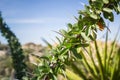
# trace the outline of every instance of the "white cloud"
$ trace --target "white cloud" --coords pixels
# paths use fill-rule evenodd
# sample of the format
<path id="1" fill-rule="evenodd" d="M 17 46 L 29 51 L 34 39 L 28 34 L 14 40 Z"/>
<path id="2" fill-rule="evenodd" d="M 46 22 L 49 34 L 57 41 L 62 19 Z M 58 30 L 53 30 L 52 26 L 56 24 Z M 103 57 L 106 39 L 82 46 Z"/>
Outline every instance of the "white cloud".
<path id="1" fill-rule="evenodd" d="M 31 18 L 29 19 L 6 19 L 7 24 L 8 23 L 12 23 L 23 24 L 37 24 L 50 23 L 64 23 L 69 22 L 69 20 L 64 18 L 65 19 L 61 18 L 44 18 L 38 19 L 40 18 Z"/>
<path id="2" fill-rule="evenodd" d="M 29 24 L 40 23 L 44 23 L 44 21 L 40 19 L 8 19 L 6 20 L 8 23 L 12 23 L 23 24 L 28 24 L 31 23 Z"/>

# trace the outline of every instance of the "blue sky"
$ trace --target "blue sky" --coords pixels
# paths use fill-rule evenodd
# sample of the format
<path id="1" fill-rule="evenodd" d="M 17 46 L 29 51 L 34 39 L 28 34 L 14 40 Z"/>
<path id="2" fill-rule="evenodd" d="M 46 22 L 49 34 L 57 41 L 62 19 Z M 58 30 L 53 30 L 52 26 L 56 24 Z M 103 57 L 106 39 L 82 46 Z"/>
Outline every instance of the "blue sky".
<path id="1" fill-rule="evenodd" d="M 19 39 L 22 44 L 29 42 L 33 42 L 41 44 L 44 44 L 41 38 L 45 38 L 47 40 L 51 43 L 54 42 L 51 40 L 55 40 L 55 36 L 57 36 L 59 35 L 52 31 L 57 31 L 61 29 L 66 29 L 67 23 L 74 23 L 75 21 L 74 16 L 78 16 L 78 10 L 84 9 L 83 3 L 87 4 L 87 0 L 0 0 L 0 11 L 2 11 L 2 15 L 4 19 L 9 26 L 10 28 L 16 35 Z M 115 26 L 113 27 L 111 27 L 111 31 L 116 29 L 114 27 L 116 26 L 117 27 L 119 26 L 120 16 L 116 16 L 116 20 L 114 23 L 110 23 L 110 26 Z M 2 43 L 6 43 L 6 40 L 1 36 L 1 32 L 0 35 L 0 40 Z M 113 31 L 112 35 L 114 36 L 114 31 Z"/>

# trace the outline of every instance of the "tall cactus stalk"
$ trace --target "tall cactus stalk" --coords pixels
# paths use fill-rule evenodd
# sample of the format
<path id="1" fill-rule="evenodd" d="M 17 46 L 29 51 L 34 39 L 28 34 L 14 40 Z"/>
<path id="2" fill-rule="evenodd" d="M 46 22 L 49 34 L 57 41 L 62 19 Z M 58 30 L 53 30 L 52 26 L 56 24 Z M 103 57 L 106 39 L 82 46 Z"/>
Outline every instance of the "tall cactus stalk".
<path id="1" fill-rule="evenodd" d="M 13 63 L 13 66 L 15 70 L 15 78 L 20 79 L 18 80 L 22 80 L 23 76 L 27 75 L 26 74 L 25 72 L 26 70 L 25 59 L 24 61 L 25 57 L 23 54 L 23 51 L 21 47 L 21 45 L 18 40 L 14 33 L 10 30 L 6 23 L 4 22 L 2 17 L 1 16 L 1 12 L 0 14 L 0 32 L 2 33 L 2 37 L 3 36 L 7 39 L 11 52 L 12 59 Z"/>

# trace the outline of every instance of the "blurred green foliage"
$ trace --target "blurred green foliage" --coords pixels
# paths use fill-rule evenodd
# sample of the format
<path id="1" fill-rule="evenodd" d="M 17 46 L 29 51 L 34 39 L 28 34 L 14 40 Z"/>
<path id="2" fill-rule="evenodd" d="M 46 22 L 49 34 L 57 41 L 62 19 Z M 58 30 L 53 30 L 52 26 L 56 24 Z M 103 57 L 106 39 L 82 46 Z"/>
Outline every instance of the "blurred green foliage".
<path id="1" fill-rule="evenodd" d="M 62 35 L 62 39 L 57 38 L 59 42 L 59 44 L 55 47 L 50 44 L 45 40 L 44 40 L 48 45 L 50 48 L 49 52 L 48 50 L 48 55 L 40 57 L 38 56 L 40 62 L 39 63 L 39 64 L 35 66 L 37 67 L 34 74 L 32 79 L 35 80 L 57 80 L 57 76 L 60 74 L 64 76 L 65 79 L 69 79 L 74 80 L 74 79 L 93 80 L 119 80 L 120 78 L 120 71 L 119 67 L 120 63 L 120 57 L 119 52 L 120 54 L 120 49 L 115 49 L 114 44 L 115 46 L 116 38 L 113 42 L 110 51 L 112 52 L 107 52 L 108 48 L 107 44 L 108 40 L 107 41 L 108 33 L 106 35 L 106 40 L 104 49 L 105 50 L 101 53 L 100 54 L 99 47 L 97 44 L 96 37 L 97 29 L 104 30 L 105 27 L 109 30 L 105 23 L 104 19 L 107 19 L 112 22 L 114 21 L 114 16 L 113 12 L 116 12 L 118 15 L 120 12 L 120 0 L 87 0 L 89 1 L 89 5 L 85 5 L 85 10 L 80 10 L 79 13 L 79 17 L 75 19 L 78 21 L 74 24 L 68 24 L 68 30 L 60 30 L 59 34 Z M 25 76 L 26 67 L 25 64 L 24 60 L 25 60 L 21 46 L 16 37 L 10 30 L 3 20 L 1 16 L 0 17 L 0 29 L 3 35 L 4 36 L 5 36 L 8 41 L 11 50 L 13 63 L 15 71 L 16 71 L 16 77 L 21 80 L 23 76 Z M 75 70 L 77 74 L 76 77 L 78 78 L 71 78 L 71 77 L 69 73 L 73 74 L 74 76 L 76 75 L 67 69 L 66 69 L 68 65 L 72 65 L 73 69 L 74 70 Z M 81 60 L 79 66 L 83 67 L 79 69 L 72 61 L 78 62 L 78 64 L 80 59 Z M 89 42 L 93 42 L 95 51 L 93 53 Z M 85 56 L 86 52 L 90 59 L 92 61 L 87 61 L 89 60 L 87 56 Z M 24 79 L 27 80 L 30 78 L 26 76 Z M 116 50 L 116 52 L 115 53 L 112 51 Z M 89 50 L 85 49 L 89 47 Z M 95 57 L 92 55 L 95 54 Z"/>
<path id="2" fill-rule="evenodd" d="M 27 75 L 26 74 L 25 71 L 26 73 L 26 67 L 24 58 L 25 58 L 23 54 L 23 49 L 22 51 L 21 45 L 15 35 L 9 28 L 5 22 L 4 22 L 2 18 L 1 13 L 0 14 L 0 31 L 5 38 L 7 39 L 9 47 L 10 47 L 12 58 L 13 66 L 15 70 L 16 74 L 15 72 L 15 76 L 16 78 L 21 80 L 23 76 Z"/>
<path id="3" fill-rule="evenodd" d="M 71 59 L 76 61 L 78 59 L 82 59 L 86 64 L 85 68 L 88 68 L 92 75 L 92 80 L 106 80 L 110 79 L 108 75 L 106 74 L 109 74 L 111 78 L 113 75 L 112 72 L 108 73 L 107 72 L 105 73 L 107 67 L 107 60 L 106 62 L 107 57 L 106 55 L 108 54 L 106 51 L 107 51 L 107 47 L 105 47 L 105 53 L 104 60 L 102 61 L 101 58 L 96 40 L 97 34 L 96 36 L 97 30 L 98 29 L 103 30 L 107 27 L 108 31 L 109 30 L 104 21 L 104 19 L 107 19 L 113 22 L 114 21 L 114 17 L 113 12 L 115 11 L 118 15 L 120 12 L 120 0 L 89 0 L 89 5 L 85 5 L 85 10 L 80 10 L 79 13 L 79 17 L 77 18 L 75 17 L 77 21 L 75 24 L 68 24 L 68 30 L 60 30 L 60 32 L 56 32 L 59 34 L 63 36 L 63 38 L 61 39 L 57 38 L 59 42 L 58 46 L 54 48 L 53 46 L 49 44 L 49 42 L 45 41 L 51 49 L 49 52 L 49 55 L 44 57 L 40 58 L 41 61 L 40 64 L 39 64 L 35 74 L 37 79 L 41 79 L 50 80 L 50 79 L 55 80 L 57 79 L 57 75 L 60 74 L 61 74 L 66 78 L 65 70 L 66 68 L 66 64 L 69 64 L 71 60 Z M 84 49 L 89 46 L 90 46 L 90 42 L 92 42 L 93 41 L 95 45 L 96 54 L 96 58 L 98 61 L 98 66 L 99 68 L 96 67 L 96 70 L 99 70 L 95 72 L 99 74 L 94 74 L 92 68 L 91 70 L 91 66 L 86 62 L 87 58 L 84 58 L 84 55 L 82 55 L 86 53 L 80 54 L 79 53 L 77 49 L 79 48 L 83 48 Z M 76 68 L 79 72 L 77 73 L 80 73 L 83 79 L 84 80 L 89 80 L 82 71 L 77 69 L 77 66 Z M 119 68 L 117 71 L 118 71 L 119 74 Z M 114 80 L 116 79 L 112 79 L 110 80 Z M 120 60 L 116 61 L 119 62 L 119 61 Z M 103 63 L 101 63 L 104 62 L 104 66 Z M 94 66 L 96 66 L 95 63 Z M 104 69 L 105 67 L 105 71 Z M 118 76 L 119 78 L 119 75 Z"/>

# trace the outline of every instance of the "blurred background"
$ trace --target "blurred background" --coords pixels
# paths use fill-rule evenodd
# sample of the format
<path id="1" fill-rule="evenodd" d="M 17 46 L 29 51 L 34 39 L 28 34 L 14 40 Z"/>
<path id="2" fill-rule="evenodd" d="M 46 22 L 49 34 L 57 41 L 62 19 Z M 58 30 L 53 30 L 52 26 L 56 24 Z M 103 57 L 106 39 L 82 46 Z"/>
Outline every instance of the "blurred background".
<path id="1" fill-rule="evenodd" d="M 88 0 L 0 0 L 0 10 L 5 21 L 13 32 L 15 33 L 19 40 L 22 44 L 22 47 L 24 50 L 26 58 L 26 64 L 29 65 L 28 71 L 31 72 L 32 72 L 35 66 L 32 64 L 36 64 L 38 60 L 37 59 L 36 57 L 32 56 L 33 54 L 42 56 L 47 54 L 48 48 L 44 42 L 43 43 L 42 39 L 48 40 L 47 41 L 56 47 L 55 42 L 57 42 L 55 36 L 61 37 L 60 35 L 54 32 L 54 31 L 58 31 L 61 29 L 67 29 L 67 24 L 70 23 L 75 23 L 76 21 L 77 20 L 73 17 L 78 17 L 78 11 L 84 9 L 84 5 L 87 4 L 88 4 Z M 12 61 L 11 59 L 9 47 L 5 38 L 2 37 L 1 32 L 0 34 L 0 79 L 8 78 L 9 79 L 12 75 L 13 77 L 14 71 L 12 65 Z M 119 20 L 120 22 L 120 15 L 116 15 L 116 12 L 114 22 L 110 22 L 106 20 L 106 25 L 110 28 L 111 32 L 109 32 L 109 38 L 107 38 L 111 41 L 113 40 L 120 26 Z M 103 40 L 105 37 L 106 29 L 103 31 L 98 31 L 98 40 Z M 99 42 L 100 46 L 102 46 L 103 42 Z"/>
<path id="2" fill-rule="evenodd" d="M 84 9 L 84 5 L 87 4 L 88 4 L 88 0 L 29 0 L 11 0 L 13 1 L 7 0 L 1 0 L 0 3 L 0 10 L 5 21 L 13 32 L 14 32 L 19 39 L 22 44 L 24 44 L 28 42 L 33 42 L 39 44 L 45 45 L 45 44 L 42 40 L 42 38 L 45 38 L 48 42 L 53 43 L 54 43 L 55 39 L 55 36 L 59 36 L 58 34 L 53 31 L 58 31 L 61 29 L 67 29 L 67 23 L 73 23 L 77 20 L 74 19 L 74 16 L 78 17 L 78 11 L 82 9 Z M 110 35 L 111 35 L 110 39 L 112 39 L 114 36 L 119 26 L 120 16 L 119 16 L 115 14 L 115 21 L 112 23 L 111 23 L 108 21 L 105 22 L 110 24 L 109 25 L 111 31 Z M 0 40 L 2 43 L 6 43 L 6 40 L 0 35 Z M 104 32 L 100 32 L 98 36 L 98 38 L 99 40 L 104 33 Z"/>

